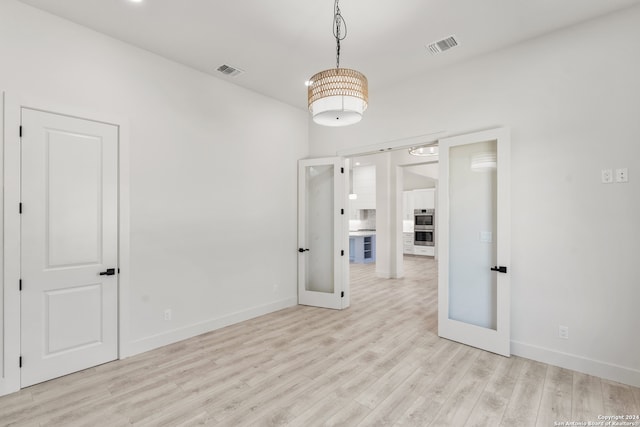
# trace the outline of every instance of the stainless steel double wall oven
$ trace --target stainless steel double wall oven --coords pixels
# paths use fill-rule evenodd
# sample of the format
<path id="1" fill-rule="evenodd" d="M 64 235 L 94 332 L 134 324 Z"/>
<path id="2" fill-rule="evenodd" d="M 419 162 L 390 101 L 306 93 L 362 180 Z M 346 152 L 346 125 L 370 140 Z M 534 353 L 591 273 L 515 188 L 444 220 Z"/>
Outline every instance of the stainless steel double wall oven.
<path id="1" fill-rule="evenodd" d="M 423 246 L 434 246 L 435 215 L 435 209 L 414 209 L 414 245 Z"/>

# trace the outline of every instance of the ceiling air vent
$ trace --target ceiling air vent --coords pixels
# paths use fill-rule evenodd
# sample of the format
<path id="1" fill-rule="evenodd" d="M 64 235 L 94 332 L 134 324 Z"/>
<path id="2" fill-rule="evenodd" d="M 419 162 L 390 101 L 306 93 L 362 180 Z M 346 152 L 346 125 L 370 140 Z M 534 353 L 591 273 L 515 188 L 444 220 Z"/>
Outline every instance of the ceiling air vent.
<path id="1" fill-rule="evenodd" d="M 454 37 L 455 36 L 451 36 L 444 39 L 435 42 L 428 45 L 428 48 L 431 54 L 437 54 L 448 50 L 458 45 L 458 43 Z"/>
<path id="2" fill-rule="evenodd" d="M 243 73 L 244 71 L 238 68 L 232 67 L 228 65 L 223 64 L 217 68 L 217 71 L 227 76 L 234 77 L 239 75 Z"/>

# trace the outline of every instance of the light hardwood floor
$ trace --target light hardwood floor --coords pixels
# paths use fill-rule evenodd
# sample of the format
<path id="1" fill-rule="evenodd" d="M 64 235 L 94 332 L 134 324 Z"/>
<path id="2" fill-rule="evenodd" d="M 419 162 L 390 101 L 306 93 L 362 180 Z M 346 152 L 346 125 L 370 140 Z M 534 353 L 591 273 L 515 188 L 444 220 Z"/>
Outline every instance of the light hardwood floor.
<path id="1" fill-rule="evenodd" d="M 336 311 L 300 306 L 287 309 L 121 361 L 114 362 L 28 388 L 0 399 L 0 425 L 26 426 L 172 426 L 205 424 L 231 426 L 321 426 L 553 426 L 555 421 L 597 421 L 597 415 L 640 414 L 640 389 L 517 357 L 505 358 L 437 337 L 437 292 L 435 262 L 424 257 L 406 257 L 407 278 L 399 280 L 376 279 L 373 265 L 352 265 L 352 305 L 348 310 Z"/>

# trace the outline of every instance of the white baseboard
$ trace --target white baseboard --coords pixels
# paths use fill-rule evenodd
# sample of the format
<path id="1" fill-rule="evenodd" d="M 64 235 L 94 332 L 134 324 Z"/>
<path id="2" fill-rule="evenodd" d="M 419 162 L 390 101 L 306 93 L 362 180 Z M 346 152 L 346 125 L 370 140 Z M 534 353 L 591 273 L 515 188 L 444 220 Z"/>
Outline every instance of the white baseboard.
<path id="1" fill-rule="evenodd" d="M 537 346 L 515 341 L 511 341 L 511 354 L 556 366 L 603 378 L 636 387 L 640 387 L 640 370 L 630 368 L 587 358 L 573 354 L 565 353 Z"/>
<path id="2" fill-rule="evenodd" d="M 125 358 L 171 344 L 205 333 L 273 312 L 297 305 L 297 297 L 293 297 L 241 311 L 203 322 L 171 330 L 155 335 L 136 340 L 129 343 L 121 349 L 120 358 Z"/>

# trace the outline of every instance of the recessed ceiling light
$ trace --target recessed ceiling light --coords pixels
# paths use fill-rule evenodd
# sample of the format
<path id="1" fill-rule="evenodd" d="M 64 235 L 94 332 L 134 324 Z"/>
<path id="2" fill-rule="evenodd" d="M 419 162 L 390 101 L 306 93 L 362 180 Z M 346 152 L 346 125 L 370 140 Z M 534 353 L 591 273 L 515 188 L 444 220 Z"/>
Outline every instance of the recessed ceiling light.
<path id="1" fill-rule="evenodd" d="M 144 1 L 142 0 L 129 0 L 130 2 L 135 3 L 141 3 Z"/>

